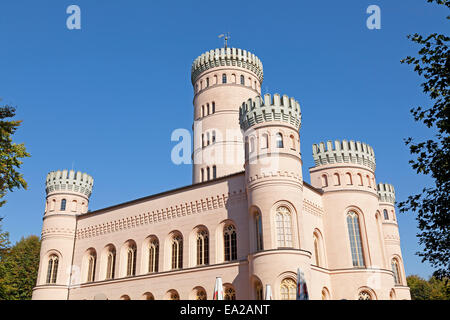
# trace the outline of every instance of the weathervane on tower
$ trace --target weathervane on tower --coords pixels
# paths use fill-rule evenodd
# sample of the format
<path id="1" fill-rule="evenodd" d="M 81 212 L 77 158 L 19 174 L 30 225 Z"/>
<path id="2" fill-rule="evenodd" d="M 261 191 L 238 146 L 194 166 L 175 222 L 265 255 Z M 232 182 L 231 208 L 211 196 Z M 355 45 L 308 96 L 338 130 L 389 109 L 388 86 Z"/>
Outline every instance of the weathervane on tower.
<path id="1" fill-rule="evenodd" d="M 222 38 L 223 36 L 224 40 L 224 46 L 226 50 L 227 46 L 227 42 L 230 37 L 230 35 L 228 31 L 226 34 L 220 34 L 218 37 L 218 38 Z"/>

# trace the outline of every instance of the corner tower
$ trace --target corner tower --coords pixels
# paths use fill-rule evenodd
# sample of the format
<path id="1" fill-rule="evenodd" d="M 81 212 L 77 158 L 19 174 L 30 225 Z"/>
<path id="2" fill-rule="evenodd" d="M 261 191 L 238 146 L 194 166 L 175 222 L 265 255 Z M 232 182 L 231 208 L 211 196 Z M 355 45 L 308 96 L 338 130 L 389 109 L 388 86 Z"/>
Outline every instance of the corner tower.
<path id="1" fill-rule="evenodd" d="M 194 120 L 193 129 L 194 133 L 193 150 L 193 184 L 242 171 L 244 163 L 244 151 L 242 135 L 239 125 L 239 107 L 243 101 L 260 94 L 260 90 L 263 79 L 263 67 L 261 61 L 253 54 L 245 50 L 234 48 L 222 48 L 209 51 L 201 55 L 193 62 L 191 72 L 191 79 L 194 90 Z"/>
<path id="2" fill-rule="evenodd" d="M 299 266 L 305 274 L 306 278 L 310 281 L 310 262 L 311 256 L 309 238 L 305 236 L 301 229 L 304 225 L 303 220 L 303 186 L 299 131 L 301 124 L 301 113 L 299 103 L 293 98 L 276 94 L 273 97 L 267 93 L 263 98 L 258 96 L 243 103 L 240 109 L 240 127 L 244 130 L 245 150 L 245 174 L 248 203 L 249 234 L 250 244 L 249 265 L 252 276 L 257 277 L 263 283 L 272 284 L 275 288 L 277 279 L 281 270 L 295 273 Z"/>
<path id="3" fill-rule="evenodd" d="M 73 277 L 79 276 L 79 270 L 72 269 L 72 258 L 73 254 L 77 221 L 77 216 L 81 214 L 87 213 L 89 200 L 92 192 L 93 184 L 93 178 L 88 174 L 71 170 L 52 171 L 47 175 L 46 184 L 46 201 L 41 238 L 41 242 L 40 263 L 36 286 L 33 290 L 33 299 L 48 299 L 52 300 L 67 299 L 69 285 L 74 281 Z"/>

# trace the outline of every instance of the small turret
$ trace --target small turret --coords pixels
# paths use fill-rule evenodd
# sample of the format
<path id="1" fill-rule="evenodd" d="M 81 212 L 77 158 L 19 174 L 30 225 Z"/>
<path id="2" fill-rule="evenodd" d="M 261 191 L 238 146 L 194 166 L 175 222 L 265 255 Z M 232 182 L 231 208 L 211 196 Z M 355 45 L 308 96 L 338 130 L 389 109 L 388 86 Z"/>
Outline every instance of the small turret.
<path id="1" fill-rule="evenodd" d="M 385 183 L 380 183 L 377 185 L 377 189 L 379 197 L 379 201 L 382 203 L 390 203 L 395 206 L 395 190 L 393 185 Z"/>

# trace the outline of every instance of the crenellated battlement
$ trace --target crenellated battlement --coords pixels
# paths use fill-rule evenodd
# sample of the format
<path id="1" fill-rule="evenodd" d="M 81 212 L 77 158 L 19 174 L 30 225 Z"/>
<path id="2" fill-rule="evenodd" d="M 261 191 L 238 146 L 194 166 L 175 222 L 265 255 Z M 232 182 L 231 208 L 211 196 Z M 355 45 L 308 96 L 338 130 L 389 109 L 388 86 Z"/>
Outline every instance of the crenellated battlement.
<path id="1" fill-rule="evenodd" d="M 86 173 L 83 173 L 79 171 L 75 172 L 74 170 L 59 170 L 48 173 L 46 180 L 46 191 L 47 195 L 54 192 L 73 192 L 80 193 L 85 196 L 90 197 L 92 191 L 94 180 L 91 176 Z"/>
<path id="2" fill-rule="evenodd" d="M 221 48 L 219 49 L 211 50 L 201 55 L 194 60 L 191 70 L 191 81 L 194 83 L 199 74 L 211 68 L 225 66 L 235 66 L 247 69 L 256 74 L 261 84 L 263 80 L 263 65 L 259 58 L 255 55 L 245 50 L 234 48 Z"/>
<path id="3" fill-rule="evenodd" d="M 359 141 L 335 140 L 333 145 L 332 141 L 322 142 L 318 144 L 313 144 L 312 148 L 313 150 L 313 156 L 316 167 L 323 165 L 337 163 L 353 163 L 363 165 L 368 167 L 375 172 L 376 164 L 373 147 Z"/>
<path id="4" fill-rule="evenodd" d="M 299 130 L 301 123 L 301 111 L 299 102 L 285 95 L 281 96 L 278 94 L 274 94 L 273 97 L 269 94 L 265 94 L 263 99 L 260 95 L 248 100 L 242 104 L 239 110 L 239 118 L 241 129 L 245 130 L 253 125 L 264 122 L 277 121 L 287 122 Z"/>
<path id="5" fill-rule="evenodd" d="M 385 202 L 395 204 L 395 190 L 393 185 L 385 183 L 379 183 L 377 186 L 377 190 L 379 197 L 379 201 L 381 202 Z"/>

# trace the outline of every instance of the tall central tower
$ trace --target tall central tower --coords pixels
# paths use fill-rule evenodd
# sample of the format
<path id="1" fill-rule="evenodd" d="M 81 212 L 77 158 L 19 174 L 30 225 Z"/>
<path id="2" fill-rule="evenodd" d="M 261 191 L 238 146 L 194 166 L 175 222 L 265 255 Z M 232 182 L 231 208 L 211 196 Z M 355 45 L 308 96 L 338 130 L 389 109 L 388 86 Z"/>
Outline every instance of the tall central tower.
<path id="1" fill-rule="evenodd" d="M 261 61 L 253 54 L 245 50 L 234 48 L 222 48 L 209 51 L 199 56 L 192 65 L 191 78 L 194 90 L 194 118 L 193 129 L 194 133 L 193 150 L 193 183 L 196 183 L 239 172 L 244 170 L 244 149 L 243 138 L 239 123 L 239 107 L 243 101 L 260 95 L 263 78 L 263 67 Z"/>

